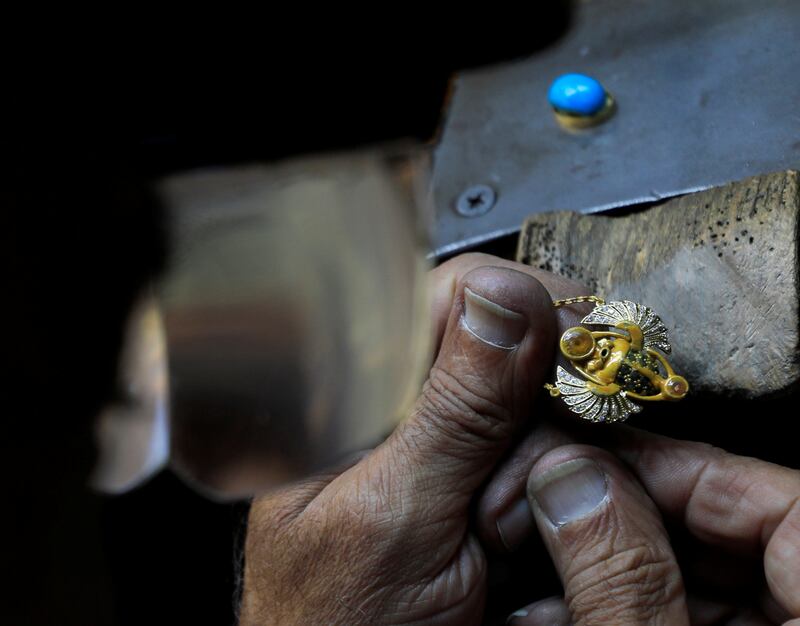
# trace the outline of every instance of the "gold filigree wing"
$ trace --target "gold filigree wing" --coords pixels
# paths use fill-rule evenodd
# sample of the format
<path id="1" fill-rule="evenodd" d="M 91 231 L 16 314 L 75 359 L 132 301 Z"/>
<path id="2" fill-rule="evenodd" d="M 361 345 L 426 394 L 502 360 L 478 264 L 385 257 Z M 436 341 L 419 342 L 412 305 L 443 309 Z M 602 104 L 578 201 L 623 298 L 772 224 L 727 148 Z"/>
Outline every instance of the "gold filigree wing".
<path id="1" fill-rule="evenodd" d="M 606 422 L 610 423 L 626 420 L 631 414 L 640 412 L 642 407 L 628 399 L 623 391 L 611 396 L 603 396 L 595 394 L 587 385 L 585 381 L 570 374 L 562 367 L 558 365 L 556 386 L 560 392 L 563 399 L 570 409 L 584 419 L 594 422 Z"/>
<path id="2" fill-rule="evenodd" d="M 642 330 L 644 347 L 657 349 L 667 354 L 671 353 L 671 347 L 668 340 L 668 331 L 659 316 L 655 314 L 651 308 L 629 301 L 613 301 L 596 307 L 593 311 L 582 320 L 582 324 L 591 324 L 613 326 L 622 321 L 632 322 L 638 325 Z"/>

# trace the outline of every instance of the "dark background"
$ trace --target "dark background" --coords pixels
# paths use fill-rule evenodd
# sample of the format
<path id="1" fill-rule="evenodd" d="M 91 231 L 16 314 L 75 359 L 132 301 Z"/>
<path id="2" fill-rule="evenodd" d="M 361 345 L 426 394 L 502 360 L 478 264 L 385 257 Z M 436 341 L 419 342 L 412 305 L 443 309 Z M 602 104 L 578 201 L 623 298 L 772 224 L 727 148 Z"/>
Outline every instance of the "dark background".
<path id="1" fill-rule="evenodd" d="M 111 498 L 92 494 L 84 485 L 94 459 L 91 423 L 103 403 L 114 397 L 115 366 L 127 310 L 141 289 L 169 265 L 169 230 L 147 183 L 165 174 L 199 166 L 276 159 L 307 152 L 347 148 L 405 137 L 432 142 L 446 101 L 448 81 L 454 71 L 531 54 L 556 40 L 569 25 L 569 4 L 552 1 L 530 18 L 492 8 L 436 23 L 426 14 L 384 6 L 381 16 L 366 13 L 329 20 L 308 7 L 306 16 L 258 18 L 256 32 L 242 30 L 252 16 L 235 16 L 231 29 L 222 24 L 198 34 L 188 19 L 167 26 L 157 15 L 145 16 L 149 27 L 123 33 L 117 22 L 99 25 L 91 40 L 64 23 L 57 40 L 40 33 L 9 42 L 4 86 L 0 231 L 3 260 L 4 397 L 1 479 L 4 487 L 4 569 L 8 579 L 0 606 L 0 621 L 9 624 L 233 624 L 237 566 L 247 504 L 222 505 L 204 500 L 167 471 L 128 495 Z"/>

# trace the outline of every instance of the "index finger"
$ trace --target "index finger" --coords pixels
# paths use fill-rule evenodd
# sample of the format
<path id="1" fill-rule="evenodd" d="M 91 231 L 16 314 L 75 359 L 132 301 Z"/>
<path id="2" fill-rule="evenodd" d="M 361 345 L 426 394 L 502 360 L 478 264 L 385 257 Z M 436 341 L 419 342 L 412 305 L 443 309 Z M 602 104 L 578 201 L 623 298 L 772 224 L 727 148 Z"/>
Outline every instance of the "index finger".
<path id="1" fill-rule="evenodd" d="M 764 551 L 764 569 L 771 590 L 777 600 L 794 616 L 800 616 L 800 472 L 753 458 L 737 456 L 706 444 L 680 441 L 626 427 L 616 428 L 608 447 L 629 464 L 656 504 L 664 514 L 681 519 L 688 530 L 702 540 L 738 552 Z"/>

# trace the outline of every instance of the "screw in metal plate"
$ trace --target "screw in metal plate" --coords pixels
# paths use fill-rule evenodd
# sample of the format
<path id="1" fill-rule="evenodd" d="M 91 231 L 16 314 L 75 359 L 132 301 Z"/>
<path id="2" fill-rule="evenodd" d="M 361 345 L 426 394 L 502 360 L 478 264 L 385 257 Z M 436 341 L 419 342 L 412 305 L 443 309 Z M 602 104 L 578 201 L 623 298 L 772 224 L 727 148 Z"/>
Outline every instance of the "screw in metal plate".
<path id="1" fill-rule="evenodd" d="M 463 191 L 457 199 L 455 205 L 456 212 L 465 217 L 477 217 L 485 214 L 493 208 L 496 202 L 496 192 L 490 186 L 482 184 L 477 184 L 469 187 Z"/>

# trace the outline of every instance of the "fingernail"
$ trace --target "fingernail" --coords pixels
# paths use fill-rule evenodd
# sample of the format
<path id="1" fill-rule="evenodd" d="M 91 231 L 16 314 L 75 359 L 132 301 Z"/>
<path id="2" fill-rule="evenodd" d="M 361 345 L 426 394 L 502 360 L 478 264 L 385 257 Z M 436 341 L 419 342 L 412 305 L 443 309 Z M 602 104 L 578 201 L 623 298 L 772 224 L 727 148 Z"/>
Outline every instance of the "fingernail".
<path id="1" fill-rule="evenodd" d="M 525 316 L 507 309 L 473 292 L 468 288 L 464 288 L 465 308 L 464 320 L 467 327 L 473 334 L 483 341 L 492 345 L 504 348 L 512 348 L 518 345 L 524 336 L 528 326 Z"/>
<path id="2" fill-rule="evenodd" d="M 596 464 L 588 459 L 575 459 L 557 466 L 536 477 L 529 486 L 529 495 L 554 526 L 561 526 L 575 520 L 586 516 L 603 503 L 607 497 L 607 482 L 605 476 Z"/>
<path id="3" fill-rule="evenodd" d="M 507 510 L 499 516 L 496 522 L 498 533 L 505 548 L 509 551 L 513 551 L 522 544 L 532 531 L 535 523 L 530 509 L 530 505 L 526 499 L 521 499 L 515 503 Z"/>
<path id="4" fill-rule="evenodd" d="M 568 608 L 563 599 L 559 598 L 547 598 L 521 609 L 510 615 L 506 622 L 509 625 L 520 623 L 554 626 L 570 626 L 573 622 Z M 515 618 L 525 618 L 526 616 L 530 619 L 520 621 Z"/>

